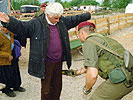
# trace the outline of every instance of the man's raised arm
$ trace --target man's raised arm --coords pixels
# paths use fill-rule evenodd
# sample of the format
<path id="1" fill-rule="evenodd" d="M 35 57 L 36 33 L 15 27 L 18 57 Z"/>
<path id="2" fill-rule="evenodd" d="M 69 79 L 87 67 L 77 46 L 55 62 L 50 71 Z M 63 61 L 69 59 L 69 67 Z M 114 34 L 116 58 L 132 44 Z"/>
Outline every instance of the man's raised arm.
<path id="1" fill-rule="evenodd" d="M 2 12 L 0 12 L 0 20 L 1 22 L 8 23 L 10 20 L 9 16 L 6 14 Z"/>

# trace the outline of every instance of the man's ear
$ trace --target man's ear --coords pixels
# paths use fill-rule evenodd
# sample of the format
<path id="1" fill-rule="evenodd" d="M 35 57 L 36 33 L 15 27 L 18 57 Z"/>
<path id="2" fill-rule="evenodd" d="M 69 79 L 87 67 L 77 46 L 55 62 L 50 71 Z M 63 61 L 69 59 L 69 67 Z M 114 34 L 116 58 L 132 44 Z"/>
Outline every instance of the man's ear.
<path id="1" fill-rule="evenodd" d="M 83 31 L 80 33 L 83 35 L 86 33 Z"/>
<path id="2" fill-rule="evenodd" d="M 47 15 L 48 19 L 50 17 L 48 13 Z"/>

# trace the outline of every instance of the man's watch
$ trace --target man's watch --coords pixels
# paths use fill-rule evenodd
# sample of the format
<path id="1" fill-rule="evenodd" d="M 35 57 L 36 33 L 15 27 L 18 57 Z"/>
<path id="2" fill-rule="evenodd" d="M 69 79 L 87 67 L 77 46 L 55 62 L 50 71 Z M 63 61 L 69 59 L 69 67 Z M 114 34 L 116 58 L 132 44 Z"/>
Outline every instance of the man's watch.
<path id="1" fill-rule="evenodd" d="M 85 87 L 84 85 L 83 89 L 83 93 L 86 95 L 87 95 L 91 92 L 92 88 L 91 87 L 88 91 Z"/>

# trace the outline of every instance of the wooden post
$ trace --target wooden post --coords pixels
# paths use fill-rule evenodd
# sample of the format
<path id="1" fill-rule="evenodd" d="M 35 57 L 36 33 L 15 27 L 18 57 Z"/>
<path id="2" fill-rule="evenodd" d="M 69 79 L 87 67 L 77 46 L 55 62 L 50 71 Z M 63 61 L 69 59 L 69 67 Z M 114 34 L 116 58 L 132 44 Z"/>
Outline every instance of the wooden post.
<path id="1" fill-rule="evenodd" d="M 8 0 L 8 3 L 9 15 L 11 15 L 11 11 L 10 4 L 10 0 Z"/>
<path id="2" fill-rule="evenodd" d="M 94 20 L 95 26 L 95 31 L 97 34 L 97 29 L 96 25 L 97 27 L 96 19 Z"/>
<path id="3" fill-rule="evenodd" d="M 120 28 L 120 18 L 118 14 L 118 31 Z"/>
<path id="4" fill-rule="evenodd" d="M 17 16 L 16 12 L 11 3 L 9 2 L 11 8 L 12 6 L 13 13 L 14 11 L 15 16 Z"/>
<path id="5" fill-rule="evenodd" d="M 128 26 L 128 24 L 127 15 L 125 13 L 125 18 L 126 26 Z"/>
<path id="6" fill-rule="evenodd" d="M 133 13 L 132 16 L 131 14 L 132 18 L 131 25 L 133 25 Z"/>
<path id="7" fill-rule="evenodd" d="M 103 19 L 104 17 L 104 9 L 103 11 Z"/>
<path id="8" fill-rule="evenodd" d="M 108 16 L 107 20 L 108 24 L 108 35 L 110 35 L 110 21 Z"/>

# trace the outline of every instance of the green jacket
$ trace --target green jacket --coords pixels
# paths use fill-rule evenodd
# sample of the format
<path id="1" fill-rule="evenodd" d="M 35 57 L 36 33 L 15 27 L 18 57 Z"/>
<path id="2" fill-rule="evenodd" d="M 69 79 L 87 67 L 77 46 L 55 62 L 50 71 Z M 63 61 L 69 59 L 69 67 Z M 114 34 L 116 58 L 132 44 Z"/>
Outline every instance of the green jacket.
<path id="1" fill-rule="evenodd" d="M 37 17 L 41 15 L 41 11 L 40 11 L 36 13 L 35 13 L 34 17 Z"/>
<path id="2" fill-rule="evenodd" d="M 124 64 L 123 60 L 111 53 L 100 47 L 95 44 L 90 42 L 91 41 L 88 41 L 89 38 L 90 40 L 90 38 L 100 43 L 114 51 L 118 53 L 118 54 L 123 56 L 124 52 L 125 49 L 124 49 L 122 45 L 115 40 L 110 38 L 106 36 L 101 35 L 101 34 L 94 33 L 89 35 L 87 40 L 85 41 L 83 45 L 83 51 L 85 59 L 85 63 L 84 64 L 85 66 L 96 67 L 98 69 L 99 73 L 99 74 L 102 78 L 107 79 L 108 77 L 108 73 L 113 69 L 117 67 L 120 67 L 124 65 Z"/>

